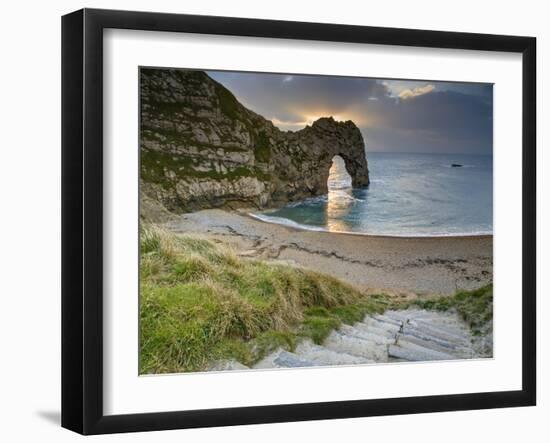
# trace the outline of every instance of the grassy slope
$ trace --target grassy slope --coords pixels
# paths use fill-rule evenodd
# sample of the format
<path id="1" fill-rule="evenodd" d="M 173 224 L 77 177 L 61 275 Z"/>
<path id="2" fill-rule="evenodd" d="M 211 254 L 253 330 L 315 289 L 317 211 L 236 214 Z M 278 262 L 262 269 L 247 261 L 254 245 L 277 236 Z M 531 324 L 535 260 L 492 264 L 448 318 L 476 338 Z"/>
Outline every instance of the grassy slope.
<path id="1" fill-rule="evenodd" d="M 174 235 L 153 226 L 144 226 L 141 233 L 140 299 L 140 340 L 141 344 L 140 373 L 164 373 L 202 370 L 215 359 L 234 358 L 245 364 L 251 364 L 278 347 L 293 349 L 298 339 L 308 336 L 318 343 L 342 323 L 352 323 L 361 320 L 367 312 L 383 312 L 390 300 L 383 296 L 366 296 L 350 286 L 332 277 L 306 270 L 239 258 L 223 247 L 206 240 Z"/>
<path id="2" fill-rule="evenodd" d="M 252 364 L 279 347 L 292 350 L 300 339 L 307 337 L 320 344 L 331 331 L 343 323 L 352 324 L 363 319 L 366 313 L 382 312 L 388 308 L 405 308 L 412 303 L 395 302 L 385 295 L 365 295 L 343 282 L 329 276 L 302 269 L 239 258 L 227 249 L 210 241 L 172 234 L 151 225 L 144 225 L 141 234 L 140 291 L 140 373 L 167 373 L 204 370 L 215 360 L 233 358 L 247 365 Z M 487 286 L 476 291 L 458 293 L 453 297 L 439 297 L 412 302 L 422 308 L 443 310 L 456 309 L 476 332 L 492 318 L 492 286 Z"/>

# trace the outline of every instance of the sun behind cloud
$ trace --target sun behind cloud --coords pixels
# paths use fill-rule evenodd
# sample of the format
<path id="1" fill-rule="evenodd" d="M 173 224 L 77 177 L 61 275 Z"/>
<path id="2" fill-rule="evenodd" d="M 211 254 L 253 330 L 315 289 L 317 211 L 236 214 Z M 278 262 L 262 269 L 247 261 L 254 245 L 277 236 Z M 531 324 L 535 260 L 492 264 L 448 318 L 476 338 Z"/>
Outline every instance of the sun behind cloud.
<path id="1" fill-rule="evenodd" d="M 281 119 L 275 116 L 270 118 L 273 124 L 283 130 L 289 130 L 296 131 L 312 125 L 317 120 L 324 117 L 331 117 L 337 121 L 342 122 L 350 120 L 359 125 L 365 125 L 367 122 L 365 116 L 358 113 L 346 112 L 338 114 L 328 111 L 323 112 L 312 112 L 301 115 L 296 120 Z"/>

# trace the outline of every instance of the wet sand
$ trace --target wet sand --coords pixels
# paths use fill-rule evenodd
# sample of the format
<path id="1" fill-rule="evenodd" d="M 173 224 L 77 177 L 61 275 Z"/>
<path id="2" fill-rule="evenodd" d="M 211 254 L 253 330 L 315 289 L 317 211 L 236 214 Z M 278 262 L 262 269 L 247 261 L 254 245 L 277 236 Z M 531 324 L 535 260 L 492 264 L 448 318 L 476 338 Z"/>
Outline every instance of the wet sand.
<path id="1" fill-rule="evenodd" d="M 174 232 L 203 237 L 227 244 L 240 256 L 304 267 L 335 276 L 365 291 L 372 292 L 383 291 L 390 294 L 409 296 L 436 294 L 451 295 L 458 289 L 474 289 L 492 281 L 493 236 L 443 237 L 386 237 L 302 230 L 261 221 L 242 213 L 217 209 L 210 209 L 178 216 L 165 223 L 165 227 Z"/>

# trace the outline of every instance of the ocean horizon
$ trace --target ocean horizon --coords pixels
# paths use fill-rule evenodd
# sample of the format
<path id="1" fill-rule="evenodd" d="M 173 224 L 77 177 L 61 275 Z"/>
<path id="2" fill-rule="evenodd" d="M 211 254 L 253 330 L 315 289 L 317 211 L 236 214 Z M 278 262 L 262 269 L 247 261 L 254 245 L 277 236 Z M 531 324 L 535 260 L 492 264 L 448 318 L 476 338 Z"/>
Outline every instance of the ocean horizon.
<path id="1" fill-rule="evenodd" d="M 341 158 L 335 156 L 328 181 L 328 194 L 290 203 L 283 207 L 250 214 L 254 217 L 264 221 L 307 230 L 349 233 L 381 236 L 422 237 L 493 235 L 493 193 L 492 155 L 370 152 L 368 156 L 370 176 L 370 186 L 362 188 L 352 188 L 350 177 Z"/>

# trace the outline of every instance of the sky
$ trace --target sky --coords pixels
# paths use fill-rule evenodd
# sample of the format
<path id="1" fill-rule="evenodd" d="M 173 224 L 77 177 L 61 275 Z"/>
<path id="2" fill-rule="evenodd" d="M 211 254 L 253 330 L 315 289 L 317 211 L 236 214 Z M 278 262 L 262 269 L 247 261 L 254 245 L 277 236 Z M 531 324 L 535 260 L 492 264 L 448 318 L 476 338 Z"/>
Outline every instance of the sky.
<path id="1" fill-rule="evenodd" d="M 326 76 L 209 71 L 209 75 L 230 90 L 243 105 L 270 120 L 280 129 L 296 131 L 303 128 L 319 118 L 331 116 L 339 121 L 352 120 L 362 131 L 368 152 L 414 152 L 492 155 L 493 88 L 491 84 L 400 80 Z"/>

